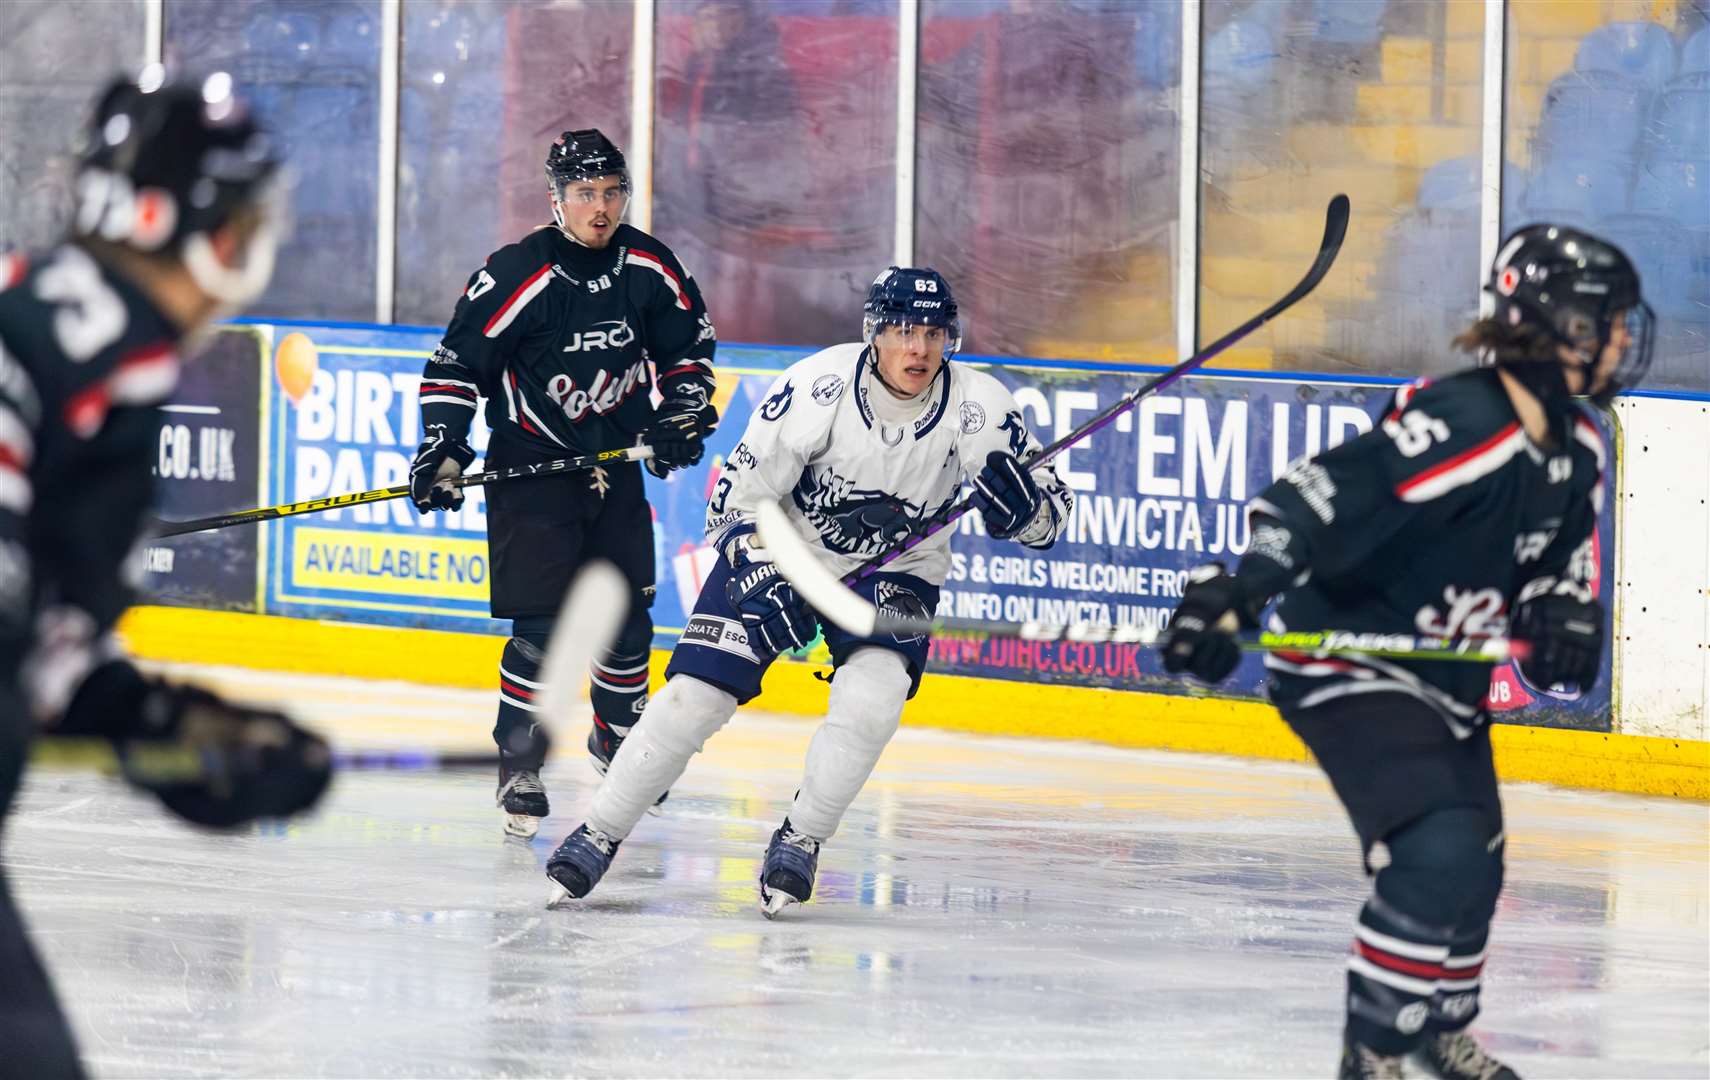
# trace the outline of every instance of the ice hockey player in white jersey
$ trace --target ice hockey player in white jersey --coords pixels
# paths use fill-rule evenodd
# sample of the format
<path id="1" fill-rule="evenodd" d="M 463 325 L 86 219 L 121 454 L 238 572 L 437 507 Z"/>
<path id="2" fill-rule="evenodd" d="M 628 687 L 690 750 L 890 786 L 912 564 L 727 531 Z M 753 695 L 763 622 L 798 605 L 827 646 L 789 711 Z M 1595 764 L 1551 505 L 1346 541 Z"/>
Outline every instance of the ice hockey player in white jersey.
<path id="1" fill-rule="evenodd" d="M 893 545 L 916 525 L 952 503 L 970 482 L 987 534 L 1040 550 L 1052 546 L 1070 515 L 1071 494 L 1051 468 L 1031 475 L 1018 460 L 1039 450 L 1010 392 L 991 375 L 948 362 L 960 345 L 958 311 L 947 282 L 934 270 L 890 267 L 871 286 L 864 309 L 863 341 L 829 347 L 796 363 L 775 381 L 724 468 L 708 504 L 707 535 L 722 556 L 703 589 L 668 666 L 666 685 L 652 700 L 611 763 L 584 822 L 551 855 L 546 874 L 572 897 L 586 897 L 605 873 L 620 843 L 710 737 L 759 692 L 763 674 L 779 653 L 811 643 L 818 622 L 755 541 L 754 509 L 780 499 L 797 527 L 841 574 Z M 904 705 L 918 688 L 930 644 L 925 636 L 856 638 L 827 624 L 826 641 L 835 668 L 827 717 L 810 742 L 803 779 L 788 815 L 771 839 L 761 870 L 760 897 L 766 915 L 811 897 L 820 845 L 831 838 L 898 726 Z M 855 587 L 881 609 L 917 616 L 934 612 L 948 568 L 951 530 L 946 529 Z"/>

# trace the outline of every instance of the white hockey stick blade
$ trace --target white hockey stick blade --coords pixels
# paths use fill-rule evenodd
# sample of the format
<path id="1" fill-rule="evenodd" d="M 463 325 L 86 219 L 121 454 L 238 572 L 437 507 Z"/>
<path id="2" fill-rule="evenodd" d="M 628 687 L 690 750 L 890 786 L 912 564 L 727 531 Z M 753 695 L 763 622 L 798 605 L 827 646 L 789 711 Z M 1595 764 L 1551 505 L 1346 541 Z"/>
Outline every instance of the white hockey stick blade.
<path id="1" fill-rule="evenodd" d="M 878 620 L 878 609 L 849 589 L 814 553 L 811 546 L 799 534 L 781 507 L 774 503 L 764 503 L 757 509 L 756 524 L 761 545 L 803 600 L 819 615 L 843 630 L 858 637 L 868 637 L 874 634 Z"/>
<path id="2" fill-rule="evenodd" d="M 568 745 L 574 741 L 568 721 L 580 698 L 581 687 L 594 660 L 605 653 L 615 641 L 626 617 L 631 593 L 625 577 L 609 562 L 598 560 L 586 564 L 572 582 L 556 620 L 541 671 L 542 690 L 538 704 L 540 719 L 557 746 Z"/>

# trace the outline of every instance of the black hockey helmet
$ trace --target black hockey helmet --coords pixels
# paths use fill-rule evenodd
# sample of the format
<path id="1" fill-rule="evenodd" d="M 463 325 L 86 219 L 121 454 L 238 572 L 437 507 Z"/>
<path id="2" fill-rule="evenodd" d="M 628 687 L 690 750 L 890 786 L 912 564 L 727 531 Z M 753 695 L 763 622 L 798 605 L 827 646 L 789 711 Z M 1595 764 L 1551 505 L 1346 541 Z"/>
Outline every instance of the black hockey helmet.
<path id="1" fill-rule="evenodd" d="M 1604 391 L 1597 396 L 1604 404 L 1619 390 L 1637 388 L 1649 368 L 1654 341 L 1654 315 L 1641 296 L 1639 275 L 1628 257 L 1617 246 L 1575 228 L 1538 223 L 1516 231 L 1505 241 L 1493 263 L 1486 289 L 1495 297 L 1495 322 L 1504 327 L 1531 326 L 1570 348 L 1587 368 L 1594 368 L 1613 331 L 1615 316 L 1623 316 L 1630 340 Z M 1492 362 L 1507 367 L 1545 397 L 1566 396 L 1560 365 L 1531 362 L 1508 364 L 1498 355 Z"/>
<path id="2" fill-rule="evenodd" d="M 886 325 L 923 325 L 945 328 L 947 338 L 943 355 L 947 361 L 961 348 L 961 331 L 958 307 L 946 278 L 931 268 L 905 268 L 892 265 L 878 276 L 869 288 L 863 309 L 863 339 L 870 347 L 880 329 Z"/>
<path id="3" fill-rule="evenodd" d="M 269 278 L 284 217 L 280 158 L 273 142 L 235 94 L 231 75 L 218 71 L 199 81 L 169 79 L 161 65 L 150 65 L 135 79 L 116 79 L 99 98 L 84 137 L 76 183 L 75 234 L 114 243 L 145 253 L 165 252 L 180 258 L 199 286 L 211 296 L 228 303 L 245 303 L 260 293 Z M 262 212 L 239 264 L 229 266 L 214 255 L 208 236 L 249 209 Z"/>
<path id="4" fill-rule="evenodd" d="M 564 131 L 549 148 L 545 168 L 551 189 L 556 195 L 566 183 L 576 180 L 590 180 L 603 176 L 618 175 L 625 193 L 630 190 L 630 180 L 624 155 L 598 128 Z"/>
<path id="5" fill-rule="evenodd" d="M 590 181 L 603 176 L 618 176 L 623 194 L 627 197 L 632 190 L 626 162 L 622 152 L 598 128 L 564 131 L 549 148 L 545 168 L 554 202 L 554 220 L 561 229 L 567 227 L 557 203 L 562 200 L 565 186 L 574 181 Z"/>

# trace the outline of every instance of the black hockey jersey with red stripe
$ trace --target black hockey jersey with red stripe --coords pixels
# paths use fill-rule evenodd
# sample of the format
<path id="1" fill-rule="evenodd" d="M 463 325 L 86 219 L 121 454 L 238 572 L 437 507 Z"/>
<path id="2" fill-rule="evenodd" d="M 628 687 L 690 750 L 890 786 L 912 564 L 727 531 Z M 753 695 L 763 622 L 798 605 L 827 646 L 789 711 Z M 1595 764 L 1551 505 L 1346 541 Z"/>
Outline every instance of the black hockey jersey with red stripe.
<path id="1" fill-rule="evenodd" d="M 1503 635 L 1511 608 L 1528 585 L 1550 577 L 1588 583 L 1594 574 L 1592 535 L 1603 494 L 1605 451 L 1600 431 L 1584 408 L 1570 405 L 1551 416 L 1552 446 L 1543 448 L 1527 437 L 1495 370 L 1483 369 L 1401 387 L 1375 430 L 1310 459 L 1303 459 L 1249 504 L 1253 538 L 1237 574 L 1248 586 L 1266 582 L 1265 594 L 1283 593 L 1272 617 L 1272 629 L 1335 630 L 1458 638 Z M 1280 705 L 1305 708 L 1339 697 L 1382 690 L 1405 692 L 1429 702 L 1462 734 L 1483 720 L 1492 665 L 1465 662 L 1389 661 L 1374 658 L 1322 659 L 1286 653 L 1267 656 L 1272 698 Z"/>
<path id="2" fill-rule="evenodd" d="M 424 427 L 440 422 L 453 437 L 467 434 L 480 395 L 487 399 L 486 417 L 496 436 L 531 447 L 545 457 L 603 451 L 632 445 L 654 415 L 648 392 L 656 375 L 661 394 L 705 402 L 713 390 L 712 360 L 717 340 L 696 283 L 664 244 L 630 225 L 620 225 L 606 249 L 593 250 L 572 242 L 557 227 L 543 227 L 493 253 L 469 281 L 437 350 L 425 367 L 420 395 Z"/>
<path id="3" fill-rule="evenodd" d="M 29 699 L 38 711 L 52 716 L 102 654 L 104 637 L 133 599 L 133 575 L 126 569 L 141 540 L 155 489 L 151 465 L 157 461 L 162 418 L 158 408 L 177 385 L 179 332 L 137 287 L 76 245 L 68 244 L 36 256 L 0 254 L 0 642 L 4 687 L 16 690 L 21 666 L 31 660 Z M 22 732 L 13 705 L 6 721 Z"/>

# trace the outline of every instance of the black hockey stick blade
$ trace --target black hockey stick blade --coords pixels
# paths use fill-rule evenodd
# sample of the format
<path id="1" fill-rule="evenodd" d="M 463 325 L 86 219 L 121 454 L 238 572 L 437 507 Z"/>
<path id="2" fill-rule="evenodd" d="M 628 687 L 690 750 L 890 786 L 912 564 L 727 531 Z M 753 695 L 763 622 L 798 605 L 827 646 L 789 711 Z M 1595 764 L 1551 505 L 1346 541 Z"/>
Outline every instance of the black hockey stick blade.
<path id="1" fill-rule="evenodd" d="M 1349 222 L 1350 202 L 1346 194 L 1338 194 L 1329 202 L 1319 251 L 1308 271 L 1286 295 L 1241 325 L 1171 368 L 1151 378 L 1076 429 L 1046 447 L 1023 463 L 1029 470 L 1042 466 L 1065 450 L 1114 422 L 1143 398 L 1180 379 L 1278 316 L 1314 290 L 1328 273 L 1340 252 Z M 952 525 L 972 508 L 971 500 L 963 498 L 931 517 L 885 551 L 879 553 L 843 577 L 849 584 L 864 579 L 932 536 Z"/>
<path id="2" fill-rule="evenodd" d="M 340 509 L 406 497 L 411 493 L 408 484 L 344 494 L 178 522 L 158 521 L 152 534 L 156 539 L 261 522 L 296 515 Z M 642 461 L 652 457 L 651 447 L 637 446 L 530 465 L 480 472 L 457 477 L 444 482 L 455 488 L 475 487 L 503 481 L 572 472 L 621 461 Z"/>

